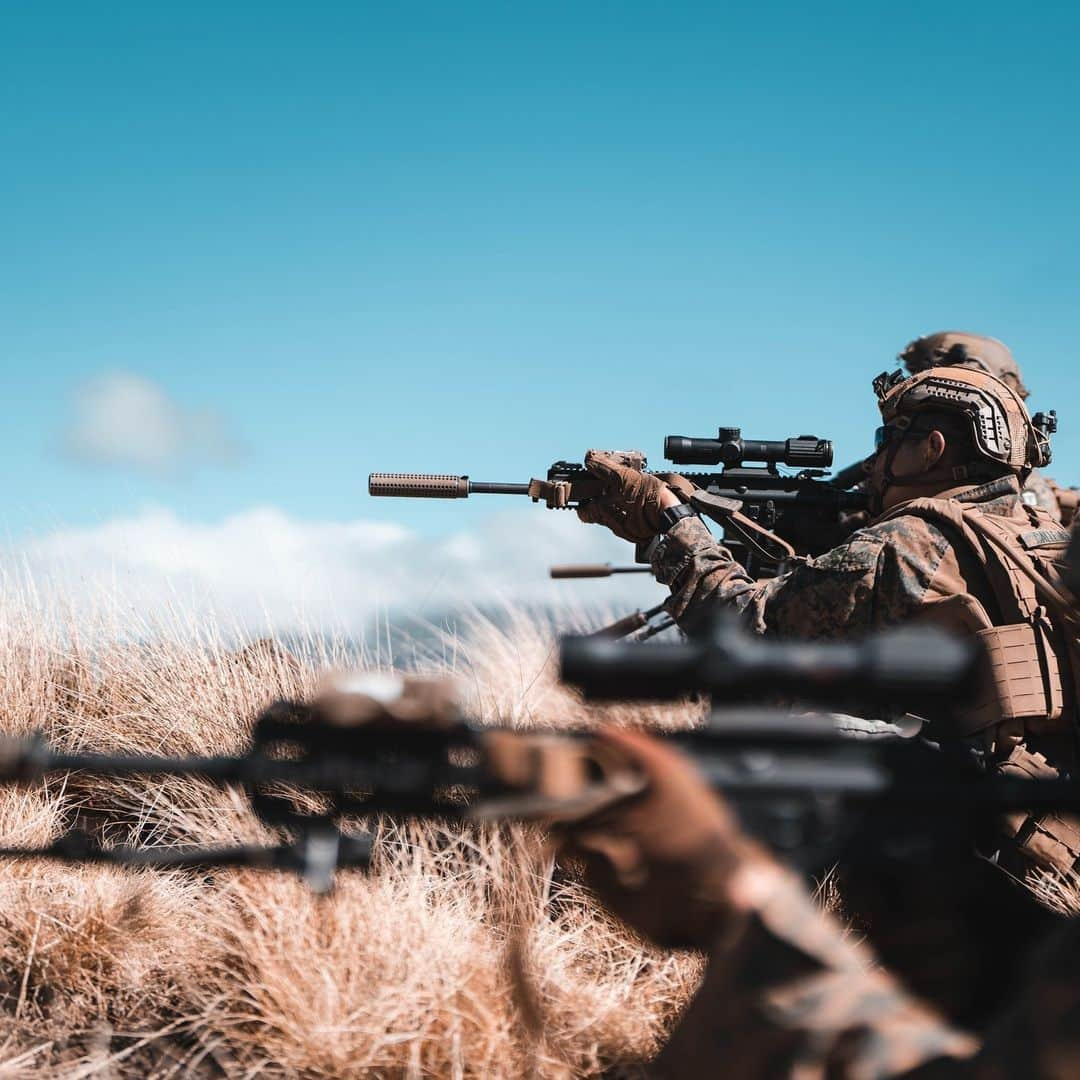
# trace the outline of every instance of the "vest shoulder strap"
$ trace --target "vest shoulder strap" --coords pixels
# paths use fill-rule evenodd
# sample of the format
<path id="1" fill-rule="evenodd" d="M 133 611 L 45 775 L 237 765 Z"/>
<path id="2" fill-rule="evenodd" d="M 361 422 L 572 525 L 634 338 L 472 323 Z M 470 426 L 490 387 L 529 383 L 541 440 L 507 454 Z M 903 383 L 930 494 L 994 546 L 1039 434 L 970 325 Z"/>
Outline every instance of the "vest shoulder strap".
<path id="1" fill-rule="evenodd" d="M 886 520 L 911 515 L 943 528 L 952 542 L 960 541 L 982 568 L 1004 622 L 1008 623 L 1028 621 L 1039 605 L 1034 585 L 1007 557 L 998 546 L 986 540 L 979 526 L 981 520 L 991 516 L 951 499 L 922 498 L 910 501 L 896 508 L 878 520 Z"/>

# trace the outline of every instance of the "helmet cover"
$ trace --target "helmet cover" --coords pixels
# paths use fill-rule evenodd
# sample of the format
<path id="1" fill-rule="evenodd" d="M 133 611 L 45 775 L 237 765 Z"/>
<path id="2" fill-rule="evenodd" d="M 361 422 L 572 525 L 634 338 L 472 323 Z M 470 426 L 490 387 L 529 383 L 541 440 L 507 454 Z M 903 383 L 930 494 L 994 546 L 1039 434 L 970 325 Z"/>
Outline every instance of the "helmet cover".
<path id="1" fill-rule="evenodd" d="M 1025 399 L 1030 395 L 1023 383 L 1019 367 L 1008 347 L 996 338 L 956 331 L 945 331 L 924 336 L 910 342 L 898 356 L 908 372 L 914 374 L 933 367 L 957 367 L 984 372 L 1015 386 L 1020 398 Z"/>
<path id="2" fill-rule="evenodd" d="M 884 423 L 906 426 L 922 413 L 953 414 L 967 421 L 978 457 L 1008 467 L 1015 472 L 1024 473 L 1049 462 L 1049 445 L 1046 436 L 1036 429 L 1018 393 L 1000 380 L 981 371 L 963 367 L 931 367 L 904 379 L 901 372 L 880 375 L 874 382 Z"/>

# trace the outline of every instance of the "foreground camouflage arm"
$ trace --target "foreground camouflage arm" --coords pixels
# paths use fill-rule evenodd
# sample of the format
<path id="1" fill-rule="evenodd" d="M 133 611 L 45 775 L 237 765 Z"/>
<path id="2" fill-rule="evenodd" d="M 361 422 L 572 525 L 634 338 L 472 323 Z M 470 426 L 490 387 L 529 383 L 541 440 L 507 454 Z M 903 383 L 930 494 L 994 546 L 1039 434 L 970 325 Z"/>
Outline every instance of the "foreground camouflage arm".
<path id="1" fill-rule="evenodd" d="M 800 883 L 785 874 L 739 931 L 713 944 L 705 979 L 668 1044 L 648 1073 L 655 1080 L 722 1076 L 728 1079 L 793 1076 L 803 1080 L 951 1080 L 1003 1080 L 1007 1078 L 1070 1078 L 1080 1075 L 1080 1042 L 1075 1023 L 1080 994 L 1080 921 L 1073 919 L 1031 955 L 1027 980 L 1013 988 L 1010 1005 L 980 1039 L 947 1024 L 940 1015 L 910 994 L 889 972 L 877 965 L 872 951 L 815 906 Z"/>
<path id="2" fill-rule="evenodd" d="M 764 894 L 736 934 L 720 938 L 711 949 L 706 977 L 675 1032 L 650 1072 L 657 1079 L 722 1076 L 731 1080 L 772 1076 L 851 1078 L 878 1080 L 919 1075 L 929 1062 L 944 1075 L 966 1075 L 979 1044 L 972 1035 L 952 1028 L 939 1014 L 907 993 L 894 977 L 877 965 L 872 951 L 820 910 L 797 879 L 778 868 Z"/>
<path id="3" fill-rule="evenodd" d="M 661 945 L 700 947 L 710 954 L 706 978 L 670 1041 L 649 1072 L 657 1078 L 797 1076 L 897 1077 L 927 1062 L 944 1058 L 961 1059 L 974 1053 L 977 1043 L 905 993 L 894 979 L 874 965 L 874 956 L 815 905 L 803 884 L 745 832 L 725 801 L 717 799 L 694 762 L 656 740 L 633 732 L 607 732 L 603 738 L 636 763 L 648 782 L 641 794 L 567 827 L 571 852 L 582 859 L 588 881 L 604 903 L 634 929 Z"/>
<path id="4" fill-rule="evenodd" d="M 648 782 L 638 795 L 566 826 L 571 852 L 582 858 L 587 880 L 607 906 L 640 933 L 662 945 L 699 947 L 709 954 L 705 979 L 664 1050 L 645 1072 L 652 1079 L 788 1077 L 804 1080 L 931 1080 L 936 1077 L 1074 1076 L 1080 1055 L 1071 1020 L 1079 995 L 1080 925 L 1073 923 L 1033 969 L 1036 973 L 1019 996 L 1010 981 L 1011 1012 L 988 1030 L 984 1044 L 907 991 L 893 974 L 881 967 L 871 949 L 821 910 L 798 879 L 744 832 L 724 801 L 712 797 L 706 778 L 690 760 L 654 739 L 633 732 L 609 732 L 603 737 L 636 763 Z M 950 859 L 934 861 L 939 873 L 965 876 L 973 860 L 958 849 Z M 907 949 L 931 954 L 906 958 L 934 966 L 941 956 L 916 935 Z M 892 914 L 909 926 L 936 913 L 900 908 Z"/>

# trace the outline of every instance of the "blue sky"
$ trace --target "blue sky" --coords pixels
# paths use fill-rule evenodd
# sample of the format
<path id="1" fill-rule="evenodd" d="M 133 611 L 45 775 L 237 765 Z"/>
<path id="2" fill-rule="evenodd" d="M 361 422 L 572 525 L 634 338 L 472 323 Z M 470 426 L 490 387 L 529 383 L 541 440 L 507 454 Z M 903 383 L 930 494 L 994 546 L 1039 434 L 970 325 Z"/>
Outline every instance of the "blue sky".
<path id="1" fill-rule="evenodd" d="M 912 335 L 946 327 L 990 332 L 1013 345 L 1040 407 L 1057 406 L 1063 422 L 1054 474 L 1080 482 L 1080 377 L 1073 351 L 1080 271 L 1077 9 L 1022 10 L 1007 4 L 664 4 L 614 3 L 7 5 L 0 15 L 0 226 L 0 361 L 5 378 L 3 529 L 15 539 L 67 526 L 89 527 L 157 506 L 196 524 L 267 506 L 300 521 L 384 519 L 431 536 L 478 526 L 507 503 L 370 502 L 364 483 L 370 469 L 458 471 L 514 481 L 590 446 L 643 447 L 658 464 L 664 434 L 706 434 L 722 422 L 764 439 L 810 432 L 834 437 L 844 460 L 862 453 L 876 420 L 868 382 Z M 180 414 L 210 414 L 237 452 L 160 469 L 96 463 L 71 450 L 76 398 L 109 372 L 148 380 Z"/>

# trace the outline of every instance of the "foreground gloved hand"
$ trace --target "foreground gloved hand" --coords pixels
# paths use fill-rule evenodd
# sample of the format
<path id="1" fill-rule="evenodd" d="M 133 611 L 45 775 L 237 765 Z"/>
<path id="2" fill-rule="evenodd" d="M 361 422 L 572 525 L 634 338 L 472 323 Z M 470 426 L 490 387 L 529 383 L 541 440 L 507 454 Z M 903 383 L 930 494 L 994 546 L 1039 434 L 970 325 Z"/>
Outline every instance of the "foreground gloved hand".
<path id="1" fill-rule="evenodd" d="M 566 852 L 584 860 L 587 881 L 607 907 L 638 932 L 663 946 L 708 948 L 721 935 L 737 932 L 783 871 L 767 851 L 744 834 L 730 810 L 716 796 L 692 763 L 680 753 L 643 733 L 610 728 L 596 737 L 625 755 L 646 776 L 646 791 L 568 828 Z"/>
<path id="2" fill-rule="evenodd" d="M 660 531 L 660 514 L 666 507 L 675 505 L 683 500 L 660 475 L 642 472 L 624 465 L 608 454 L 595 450 L 588 450 L 584 462 L 586 469 L 601 481 L 603 493 L 580 506 L 577 511 L 580 521 L 605 525 L 621 538 L 635 543 L 650 540 Z M 689 484 L 680 477 L 674 478 L 684 485 Z"/>

